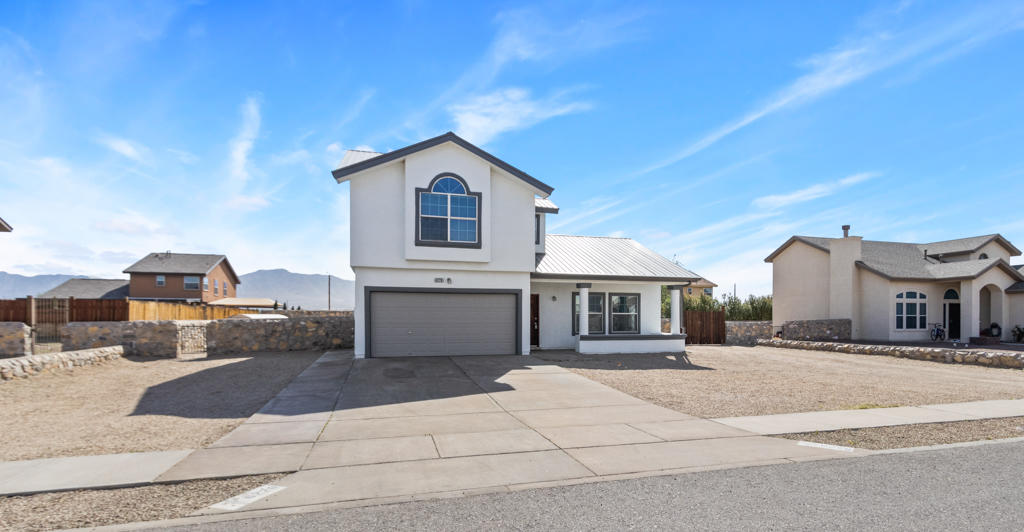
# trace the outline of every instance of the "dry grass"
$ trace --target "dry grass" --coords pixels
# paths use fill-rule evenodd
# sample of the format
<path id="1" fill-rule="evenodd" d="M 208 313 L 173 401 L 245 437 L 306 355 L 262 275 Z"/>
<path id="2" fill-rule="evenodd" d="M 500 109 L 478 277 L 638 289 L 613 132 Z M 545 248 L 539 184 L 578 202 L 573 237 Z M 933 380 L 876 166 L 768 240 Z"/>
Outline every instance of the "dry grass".
<path id="1" fill-rule="evenodd" d="M 141 487 L 103 490 L 87 490 L 9 497 L 0 497 L 0 531 L 34 531 L 109 525 L 123 523 L 179 518 L 264 484 L 273 482 L 285 475 L 275 474 L 219 480 L 202 480 L 173 484 L 153 485 Z"/>
<path id="2" fill-rule="evenodd" d="M 198 448 L 208 445 L 232 429 L 262 406 L 320 355 L 315 352 L 292 352 L 194 359 L 190 360 L 127 358 L 101 365 L 78 368 L 74 371 L 0 383 L 0 409 L 8 423 L 5 430 L 0 430 L 0 461 L 69 456 Z"/>
<path id="3" fill-rule="evenodd" d="M 876 450 L 902 448 L 982 440 L 987 440 L 1024 437 L 1024 417 L 1006 418 L 943 423 L 921 424 L 832 431 L 781 435 L 784 438 Z"/>
<path id="4" fill-rule="evenodd" d="M 689 346 L 687 357 L 659 355 L 581 355 L 562 351 L 537 353 L 537 357 L 553 360 L 579 374 L 655 404 L 700 417 L 725 417 L 860 408 L 866 405 L 903 406 L 983 400 L 1024 398 L 1024 371 L 946 364 L 897 358 L 760 347 Z"/>

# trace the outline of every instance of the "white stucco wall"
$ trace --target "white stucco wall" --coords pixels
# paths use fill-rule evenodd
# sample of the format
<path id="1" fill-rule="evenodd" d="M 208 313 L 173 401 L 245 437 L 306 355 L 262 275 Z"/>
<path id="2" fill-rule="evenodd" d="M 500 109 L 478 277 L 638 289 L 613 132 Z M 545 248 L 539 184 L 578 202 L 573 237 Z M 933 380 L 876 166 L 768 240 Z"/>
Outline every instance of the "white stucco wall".
<path id="1" fill-rule="evenodd" d="M 986 254 L 990 258 L 994 259 L 997 258 L 1001 258 L 1006 261 L 1009 262 L 1011 258 L 1009 251 L 1001 245 L 994 241 L 988 243 L 978 250 L 970 255 L 972 259 L 978 259 L 981 254 Z"/>
<path id="2" fill-rule="evenodd" d="M 601 340 L 595 341 L 591 340 L 580 342 L 579 352 L 586 354 L 644 353 L 681 353 L 685 351 L 685 339 L 646 339 L 644 340 Z"/>
<path id="3" fill-rule="evenodd" d="M 859 283 L 861 291 L 860 324 L 859 331 L 854 331 L 851 338 L 859 340 L 889 340 L 894 318 L 895 307 L 890 298 L 889 280 L 861 268 L 858 271 Z"/>
<path id="4" fill-rule="evenodd" d="M 1016 293 L 1012 294 L 1006 294 L 1007 297 L 1008 317 L 1004 326 L 1007 332 L 1015 326 L 1019 326 L 1024 328 L 1024 293 Z M 1011 339 L 1010 335 L 1006 335 L 1007 340 Z"/>
<path id="5" fill-rule="evenodd" d="M 352 267 L 479 270 L 531 272 L 535 266 L 534 221 L 534 191 L 522 181 L 499 170 L 492 169 L 488 163 L 454 144 L 448 143 L 411 155 L 405 160 L 372 169 L 351 177 L 350 257 Z M 436 175 L 445 172 L 455 173 L 464 179 L 472 192 L 481 192 L 481 249 L 415 246 L 415 188 L 425 188 Z"/>
<path id="6" fill-rule="evenodd" d="M 572 335 L 572 317 L 573 302 L 572 293 L 578 291 L 575 287 L 576 282 L 550 282 L 534 281 L 531 286 L 531 293 L 539 294 L 540 344 L 541 349 L 576 349 L 576 337 Z M 604 283 L 593 282 L 589 293 L 640 293 L 640 334 L 661 334 L 661 285 L 655 284 Z M 606 332 L 609 328 L 610 315 L 606 304 Z"/>
<path id="7" fill-rule="evenodd" d="M 795 242 L 773 260 L 773 326 L 780 327 L 785 321 L 798 320 L 823 319 L 829 318 L 830 265 L 829 254 L 823 251 L 800 242 Z"/>
<path id="8" fill-rule="evenodd" d="M 365 356 L 365 287 L 372 286 L 455 289 L 515 289 L 523 291 L 520 311 L 522 327 L 521 344 L 521 354 L 529 354 L 529 310 L 530 281 L 528 272 L 501 272 L 434 269 L 392 269 L 355 267 L 355 306 L 354 313 L 355 327 L 354 352 L 357 357 Z M 451 279 L 451 283 L 436 283 L 435 278 Z"/>

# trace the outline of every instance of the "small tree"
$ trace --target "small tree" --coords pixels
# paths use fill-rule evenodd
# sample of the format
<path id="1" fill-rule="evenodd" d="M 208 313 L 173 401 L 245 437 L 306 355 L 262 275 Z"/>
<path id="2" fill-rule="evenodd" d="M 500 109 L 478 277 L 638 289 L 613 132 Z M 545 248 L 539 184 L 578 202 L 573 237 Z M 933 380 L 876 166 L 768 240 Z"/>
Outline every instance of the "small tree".
<path id="1" fill-rule="evenodd" d="M 275 299 L 274 301 L 273 310 L 278 310 L 279 306 L 277 300 Z"/>

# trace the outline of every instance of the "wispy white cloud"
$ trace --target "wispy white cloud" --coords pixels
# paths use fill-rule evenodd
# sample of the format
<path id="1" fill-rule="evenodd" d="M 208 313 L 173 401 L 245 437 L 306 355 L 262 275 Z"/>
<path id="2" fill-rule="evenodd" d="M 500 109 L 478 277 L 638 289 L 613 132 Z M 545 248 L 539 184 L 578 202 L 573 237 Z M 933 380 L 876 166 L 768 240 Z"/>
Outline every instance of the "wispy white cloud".
<path id="1" fill-rule="evenodd" d="M 189 165 L 195 164 L 199 161 L 199 157 L 192 153 L 185 150 L 176 149 L 172 148 L 167 148 L 166 150 L 177 158 L 179 162 Z"/>
<path id="2" fill-rule="evenodd" d="M 541 99 L 532 99 L 529 90 L 521 88 L 505 88 L 486 94 L 473 97 L 463 103 L 453 104 L 447 108 L 455 125 L 456 132 L 476 144 L 486 144 L 502 133 L 527 128 L 554 117 L 588 110 L 592 107 L 590 103 L 579 101 L 566 101 L 567 92 L 563 91 Z"/>
<path id="3" fill-rule="evenodd" d="M 227 204 L 230 208 L 238 210 L 258 210 L 269 206 L 270 202 L 267 197 L 260 195 L 237 195 L 230 198 Z"/>
<path id="4" fill-rule="evenodd" d="M 255 140 L 259 132 L 261 120 L 259 100 L 255 97 L 248 97 L 241 106 L 242 124 L 238 133 L 230 143 L 229 170 L 231 177 L 242 183 L 248 181 L 250 177 L 249 166 L 249 157 L 252 151 Z"/>
<path id="5" fill-rule="evenodd" d="M 881 176 L 880 172 L 863 172 L 854 174 L 833 182 L 815 184 L 789 193 L 768 195 L 756 198 L 752 203 L 755 207 L 766 209 L 776 209 L 813 200 L 831 195 L 843 189 L 876 177 Z"/>
<path id="6" fill-rule="evenodd" d="M 809 71 L 796 79 L 747 113 L 715 128 L 668 157 L 636 172 L 632 177 L 638 177 L 672 165 L 699 153 L 730 135 L 772 114 L 807 103 L 881 71 L 917 60 L 933 65 L 961 54 L 1005 33 L 1022 29 L 1024 6 L 1009 4 L 992 4 L 960 16 L 936 18 L 915 27 L 901 30 L 875 29 L 849 39 L 827 51 L 813 56 L 802 63 Z"/>
<path id="7" fill-rule="evenodd" d="M 127 139 L 106 134 L 100 134 L 94 139 L 100 144 L 122 156 L 140 163 L 148 163 L 149 149 L 145 146 L 138 142 Z"/>
<path id="8" fill-rule="evenodd" d="M 357 98 L 346 110 L 337 124 L 336 127 L 340 129 L 343 128 L 358 118 L 366 106 L 376 93 L 376 89 L 363 89 Z"/>
<path id="9" fill-rule="evenodd" d="M 533 63 L 551 68 L 577 57 L 588 54 L 639 38 L 641 34 L 635 23 L 646 15 L 645 11 L 634 9 L 581 17 L 568 24 L 551 20 L 548 14 L 538 9 L 520 9 L 501 12 L 495 18 L 498 28 L 495 36 L 480 58 L 459 75 L 454 82 L 436 97 L 405 119 L 401 129 L 417 138 L 425 136 L 424 129 L 438 111 L 448 107 L 452 104 L 492 90 L 493 85 L 508 66 L 519 63 Z"/>

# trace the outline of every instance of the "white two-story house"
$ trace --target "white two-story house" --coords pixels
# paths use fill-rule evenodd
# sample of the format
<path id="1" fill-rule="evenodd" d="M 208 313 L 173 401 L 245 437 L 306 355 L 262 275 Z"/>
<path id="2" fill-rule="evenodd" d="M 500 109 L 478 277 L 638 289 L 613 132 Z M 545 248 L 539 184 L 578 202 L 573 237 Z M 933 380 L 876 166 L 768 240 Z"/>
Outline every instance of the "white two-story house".
<path id="1" fill-rule="evenodd" d="M 554 188 L 449 132 L 443 135 L 385 154 L 350 150 L 332 176 L 339 182 L 350 182 L 350 263 L 355 275 L 355 352 L 357 357 L 529 354 L 532 348 L 577 350 L 584 353 L 683 352 L 686 336 L 680 333 L 680 288 L 701 278 L 630 239 L 545 234 L 545 219 L 559 210 L 548 198 Z M 661 285 L 672 286 L 672 334 L 661 333 Z"/>

